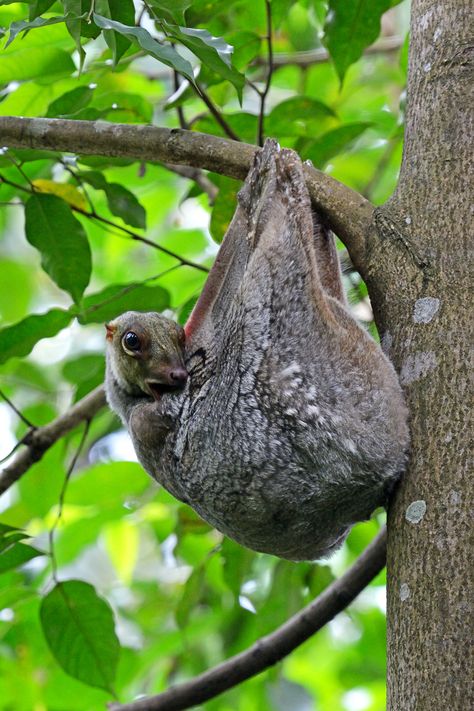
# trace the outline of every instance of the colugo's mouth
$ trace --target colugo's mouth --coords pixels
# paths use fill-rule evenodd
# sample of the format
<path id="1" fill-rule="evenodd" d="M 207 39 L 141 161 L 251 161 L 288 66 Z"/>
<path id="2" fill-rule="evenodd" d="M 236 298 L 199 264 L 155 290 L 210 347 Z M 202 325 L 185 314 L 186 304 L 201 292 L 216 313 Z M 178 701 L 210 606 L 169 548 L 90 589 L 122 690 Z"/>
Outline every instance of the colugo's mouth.
<path id="1" fill-rule="evenodd" d="M 163 394 L 175 392 L 182 389 L 185 383 L 181 382 L 174 384 L 165 383 L 161 383 L 154 381 L 147 380 L 145 381 L 150 393 L 155 400 L 158 401 L 160 400 Z"/>

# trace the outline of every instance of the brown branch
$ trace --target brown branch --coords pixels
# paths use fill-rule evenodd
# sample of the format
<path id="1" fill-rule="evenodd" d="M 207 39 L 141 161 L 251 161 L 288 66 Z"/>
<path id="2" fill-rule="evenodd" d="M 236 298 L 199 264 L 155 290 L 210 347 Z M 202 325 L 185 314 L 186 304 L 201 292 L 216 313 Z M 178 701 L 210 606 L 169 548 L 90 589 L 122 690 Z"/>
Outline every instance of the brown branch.
<path id="1" fill-rule="evenodd" d="M 170 171 L 178 175 L 194 181 L 208 196 L 210 205 L 213 204 L 219 191 L 217 187 L 200 169 L 181 165 L 175 165 L 168 163 L 162 164 Z"/>
<path id="2" fill-rule="evenodd" d="M 188 165 L 213 171 L 231 177 L 242 179 L 246 176 L 257 148 L 251 145 L 197 132 L 142 125 L 109 124 L 104 122 L 76 121 L 64 119 L 38 119 L 11 117 L 0 117 L 0 145 L 23 148 L 74 152 L 80 154 L 110 156 Z M 329 224 L 346 246 L 357 269 L 364 275 L 366 234 L 372 220 L 373 206 L 360 194 L 318 170 L 305 166 L 306 180 L 313 204 L 326 218 Z"/>
<path id="3" fill-rule="evenodd" d="M 0 472 L 0 495 L 4 492 L 24 474 L 33 464 L 41 459 L 45 453 L 55 442 L 82 422 L 89 420 L 106 404 L 104 386 L 100 386 L 75 404 L 67 411 L 52 422 L 44 426 L 33 429 L 23 440 L 25 446 L 15 457 L 11 463 Z"/>
<path id="4" fill-rule="evenodd" d="M 314 634 L 350 604 L 356 597 L 384 567 L 386 556 L 386 531 L 384 527 L 343 577 L 334 582 L 315 600 L 272 633 L 260 639 L 248 649 L 189 681 L 171 688 L 156 696 L 123 705 L 112 703 L 110 707 L 111 711 L 180 711 L 202 703 L 252 677 L 277 663 Z"/>
<path id="5" fill-rule="evenodd" d="M 304 68 L 311 66 L 315 64 L 323 63 L 329 60 L 330 56 L 327 50 L 323 48 L 291 53 L 280 53 L 274 54 L 272 64 L 274 70 L 290 65 L 295 65 Z M 371 54 L 383 54 L 397 51 L 403 46 L 404 38 L 399 36 L 389 36 L 381 39 L 377 42 L 365 49 L 364 55 Z M 255 64 L 262 65 L 267 65 L 267 59 L 260 57 L 255 60 Z"/>

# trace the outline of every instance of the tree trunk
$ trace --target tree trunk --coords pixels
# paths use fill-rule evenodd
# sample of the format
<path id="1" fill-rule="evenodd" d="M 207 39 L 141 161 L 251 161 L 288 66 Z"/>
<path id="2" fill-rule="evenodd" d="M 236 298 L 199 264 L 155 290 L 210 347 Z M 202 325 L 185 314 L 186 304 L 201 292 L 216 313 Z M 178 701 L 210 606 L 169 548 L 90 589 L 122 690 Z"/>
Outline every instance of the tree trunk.
<path id="1" fill-rule="evenodd" d="M 469 522 L 468 451 L 470 445 L 468 371 L 469 348 L 468 247 L 472 198 L 468 189 L 472 133 L 468 113 L 472 105 L 472 0 L 412 0 L 407 119 L 403 163 L 398 188 L 390 201 L 376 212 L 369 248 L 368 282 L 384 346 L 398 368 L 411 413 L 412 446 L 410 467 L 396 495 L 389 516 L 388 557 L 388 711 L 466 710 L 469 706 L 466 688 L 473 670 L 468 660 L 472 646 L 466 577 L 472 578 L 468 539 Z"/>

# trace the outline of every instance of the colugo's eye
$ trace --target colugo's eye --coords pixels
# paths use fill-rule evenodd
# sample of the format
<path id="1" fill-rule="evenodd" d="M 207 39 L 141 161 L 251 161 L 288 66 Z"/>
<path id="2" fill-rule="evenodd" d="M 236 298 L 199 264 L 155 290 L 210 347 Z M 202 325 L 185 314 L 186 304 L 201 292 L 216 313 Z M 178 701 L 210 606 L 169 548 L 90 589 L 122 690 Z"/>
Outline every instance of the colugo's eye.
<path id="1" fill-rule="evenodd" d="M 128 331 L 123 337 L 122 341 L 124 346 L 126 350 L 132 351 L 136 351 L 140 350 L 141 345 L 140 338 L 132 331 Z"/>

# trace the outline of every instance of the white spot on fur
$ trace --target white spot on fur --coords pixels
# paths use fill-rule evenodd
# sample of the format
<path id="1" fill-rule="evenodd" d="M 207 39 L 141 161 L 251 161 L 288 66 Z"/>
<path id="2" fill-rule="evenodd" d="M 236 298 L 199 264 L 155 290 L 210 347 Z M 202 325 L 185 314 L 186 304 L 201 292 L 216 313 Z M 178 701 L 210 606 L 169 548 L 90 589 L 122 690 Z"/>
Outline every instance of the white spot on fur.
<path id="1" fill-rule="evenodd" d="M 400 380 L 402 384 L 407 385 L 425 377 L 432 370 L 436 368 L 437 364 L 436 356 L 434 352 L 420 352 L 413 355 L 408 356 L 404 362 L 400 374 Z"/>
<path id="2" fill-rule="evenodd" d="M 403 602 L 407 600 L 410 596 L 410 589 L 407 583 L 402 583 L 400 586 L 400 600 Z"/>
<path id="3" fill-rule="evenodd" d="M 442 33 L 442 29 L 438 27 L 435 31 L 433 37 L 433 41 L 435 42 L 438 40 Z"/>
<path id="4" fill-rule="evenodd" d="M 343 441 L 345 442 L 344 443 L 345 447 L 350 453 L 355 454 L 357 450 L 355 443 L 352 440 L 348 439 Z"/>
<path id="5" fill-rule="evenodd" d="M 418 500 L 411 503 L 407 508 L 405 513 L 405 517 L 407 521 L 414 524 L 418 524 L 423 518 L 426 512 L 427 507 L 425 500 Z"/>
<path id="6" fill-rule="evenodd" d="M 440 306 L 440 301 L 438 298 L 430 297 L 424 297 L 416 301 L 414 308 L 413 319 L 415 323 L 421 323 L 425 324 L 430 322 L 438 311 Z"/>
<path id="7" fill-rule="evenodd" d="M 285 414 L 290 415 L 288 416 L 293 416 L 297 415 L 297 410 L 293 408 L 289 408 L 285 410 Z"/>
<path id="8" fill-rule="evenodd" d="M 291 363 L 291 364 L 281 371 L 281 376 L 285 377 L 296 374 L 301 373 L 301 368 L 299 364 L 295 362 Z"/>
<path id="9" fill-rule="evenodd" d="M 410 215 L 409 217 L 408 215 L 405 219 L 405 223 L 408 225 L 410 225 L 412 222 Z"/>
<path id="10" fill-rule="evenodd" d="M 312 401 L 316 399 L 316 389 L 313 385 L 309 387 L 307 392 L 306 394 L 306 398 L 310 401 Z"/>
<path id="11" fill-rule="evenodd" d="M 318 407 L 314 405 L 308 405 L 307 407 L 307 411 L 309 415 L 313 415 L 318 416 L 320 412 L 319 407 Z"/>
<path id="12" fill-rule="evenodd" d="M 430 62 L 426 62 L 423 66 L 423 69 L 425 73 L 427 73 L 431 70 L 431 66 L 432 66 Z"/>

